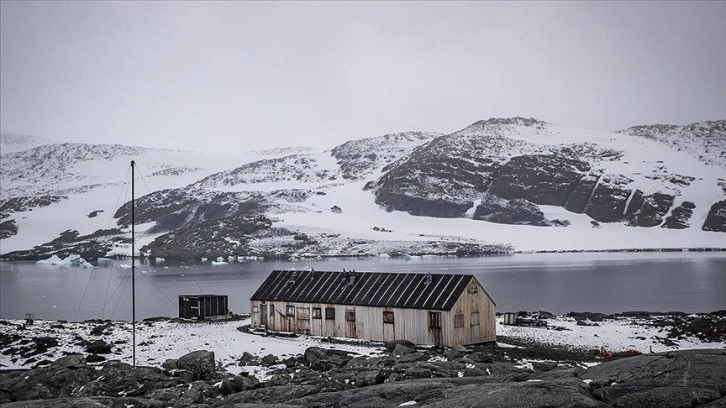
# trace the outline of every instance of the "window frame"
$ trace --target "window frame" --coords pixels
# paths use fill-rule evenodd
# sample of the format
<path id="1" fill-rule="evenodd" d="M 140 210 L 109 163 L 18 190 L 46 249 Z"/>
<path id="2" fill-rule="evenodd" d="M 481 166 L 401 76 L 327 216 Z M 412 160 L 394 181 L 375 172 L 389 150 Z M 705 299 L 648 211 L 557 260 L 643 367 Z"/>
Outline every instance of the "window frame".
<path id="1" fill-rule="evenodd" d="M 431 329 L 441 329 L 441 312 L 432 311 L 428 311 L 428 328 Z"/>
<path id="2" fill-rule="evenodd" d="M 479 326 L 480 324 L 480 315 L 478 311 L 474 311 L 470 313 L 470 326 Z"/>
<path id="3" fill-rule="evenodd" d="M 322 319 L 322 308 L 318 307 L 313 307 L 312 310 L 312 319 Z"/>
<path id="4" fill-rule="evenodd" d="M 333 307 L 326 307 L 325 310 L 325 320 L 331 320 L 335 321 L 335 308 Z"/>
<path id="5" fill-rule="evenodd" d="M 288 317 L 295 317 L 295 306 L 293 305 L 286 305 L 286 311 L 285 315 Z"/>
<path id="6" fill-rule="evenodd" d="M 382 314 L 383 323 L 386 324 L 395 324 L 395 316 L 393 311 L 383 311 Z"/>
<path id="7" fill-rule="evenodd" d="M 454 319 L 453 324 L 454 322 L 454 328 L 462 328 L 465 326 L 464 319 L 464 314 L 462 313 L 458 313 L 460 314 L 454 314 Z"/>
<path id="8" fill-rule="evenodd" d="M 346 309 L 345 312 L 345 320 L 348 322 L 355 322 L 356 320 L 356 318 L 355 309 Z"/>

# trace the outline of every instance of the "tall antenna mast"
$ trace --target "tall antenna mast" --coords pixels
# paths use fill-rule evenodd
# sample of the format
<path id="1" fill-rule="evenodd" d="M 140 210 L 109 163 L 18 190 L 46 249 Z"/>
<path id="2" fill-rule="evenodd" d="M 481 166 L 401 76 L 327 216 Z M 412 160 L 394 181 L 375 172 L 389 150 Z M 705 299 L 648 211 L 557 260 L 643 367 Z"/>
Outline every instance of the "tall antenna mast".
<path id="1" fill-rule="evenodd" d="M 134 257 L 135 253 L 135 198 L 134 183 L 135 179 L 134 172 L 135 163 L 133 159 L 131 162 L 131 241 L 131 255 L 132 291 L 132 367 L 136 369 L 136 350 L 135 327 L 136 320 L 135 315 L 135 261 Z"/>

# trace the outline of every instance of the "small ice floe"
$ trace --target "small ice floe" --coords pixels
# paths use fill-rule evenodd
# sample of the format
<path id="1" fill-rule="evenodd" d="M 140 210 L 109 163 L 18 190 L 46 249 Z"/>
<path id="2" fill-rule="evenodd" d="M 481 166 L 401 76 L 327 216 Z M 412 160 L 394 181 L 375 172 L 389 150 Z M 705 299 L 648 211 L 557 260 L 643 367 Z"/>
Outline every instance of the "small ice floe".
<path id="1" fill-rule="evenodd" d="M 390 258 L 390 255 L 386 253 L 379 253 L 377 256 L 380 258 Z"/>
<path id="2" fill-rule="evenodd" d="M 213 261 L 211 262 L 212 266 L 215 266 L 228 265 L 228 262 L 222 261 Z"/>
<path id="3" fill-rule="evenodd" d="M 410 400 L 412 401 L 409 401 L 399 404 L 399 407 L 404 406 L 410 406 L 417 405 L 417 402 L 414 400 Z"/>
<path id="4" fill-rule="evenodd" d="M 123 264 L 118 266 L 120 267 L 118 268 L 127 269 L 131 269 L 131 265 L 127 264 Z"/>
<path id="5" fill-rule="evenodd" d="M 238 256 L 237 259 L 238 262 L 243 262 L 241 263 L 247 262 L 247 261 L 246 257 L 242 256 Z"/>
<path id="6" fill-rule="evenodd" d="M 209 259 L 205 257 L 201 257 L 201 262 L 207 262 L 208 260 Z"/>
<path id="7" fill-rule="evenodd" d="M 155 257 L 155 262 L 158 263 L 163 263 L 165 262 L 165 258 L 161 257 Z"/>
<path id="8" fill-rule="evenodd" d="M 227 260 L 229 263 L 233 263 L 236 259 L 236 257 L 231 255 L 229 256 L 228 256 Z"/>
<path id="9" fill-rule="evenodd" d="M 216 262 L 224 262 L 224 258 L 221 256 L 220 256 L 216 258 Z M 214 264 L 214 261 L 213 262 Z"/>
<path id="10" fill-rule="evenodd" d="M 45 265 L 57 265 L 61 263 L 61 259 L 56 255 L 54 254 L 49 258 L 44 260 L 40 260 L 36 262 L 36 264 Z"/>
<path id="11" fill-rule="evenodd" d="M 310 266 L 306 266 L 301 270 L 308 272 L 314 271 L 312 270 L 314 269 Z"/>

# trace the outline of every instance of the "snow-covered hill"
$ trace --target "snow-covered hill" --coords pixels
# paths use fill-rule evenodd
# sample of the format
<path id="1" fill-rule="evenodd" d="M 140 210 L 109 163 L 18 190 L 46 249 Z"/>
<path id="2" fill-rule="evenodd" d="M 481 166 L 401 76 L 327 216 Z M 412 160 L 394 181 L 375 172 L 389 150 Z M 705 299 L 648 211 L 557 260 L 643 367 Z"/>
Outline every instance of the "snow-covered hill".
<path id="1" fill-rule="evenodd" d="M 129 206 L 128 181 L 129 161 L 135 159 L 142 177 L 137 180 L 137 248 L 155 256 L 183 256 L 254 255 L 285 256 L 429 253 L 473 254 L 511 250 L 573 250 L 726 247 L 726 174 L 724 165 L 709 153 L 707 161 L 668 139 L 664 141 L 644 131 L 605 132 L 566 127 L 533 119 L 485 119 L 448 135 L 420 132 L 400 133 L 347 142 L 327 151 L 296 148 L 224 156 L 113 145 L 51 144 L 3 154 L 0 201 L 0 231 L 2 254 L 48 244 L 13 256 L 34 257 L 84 250 L 91 256 L 128 252 Z M 683 140 L 708 140 L 709 152 L 725 149 L 719 121 L 677 127 Z"/>
<path id="2" fill-rule="evenodd" d="M 674 125 L 649 125 L 635 126 L 617 132 L 625 134 L 653 139 L 670 145 L 680 151 L 684 151 L 704 162 L 726 168 L 726 120 L 717 120 L 690 124 L 682 126 Z"/>

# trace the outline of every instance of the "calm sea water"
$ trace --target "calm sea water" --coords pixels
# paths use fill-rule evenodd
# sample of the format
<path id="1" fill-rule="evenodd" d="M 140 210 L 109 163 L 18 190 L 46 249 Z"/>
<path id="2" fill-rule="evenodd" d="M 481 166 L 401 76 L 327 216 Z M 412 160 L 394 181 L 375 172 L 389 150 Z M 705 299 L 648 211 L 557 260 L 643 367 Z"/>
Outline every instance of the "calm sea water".
<path id="1" fill-rule="evenodd" d="M 316 270 L 331 270 L 354 269 L 358 271 L 395 272 L 467 273 L 475 275 L 495 300 L 498 311 L 544 310 L 560 314 L 572 311 L 593 311 L 609 313 L 635 310 L 703 312 L 726 309 L 726 253 L 585 253 L 563 254 L 520 254 L 478 258 L 426 257 L 411 260 L 374 258 L 352 259 L 312 259 L 296 261 L 256 261 L 223 266 L 199 265 L 152 265 L 148 261 L 137 265 L 136 281 L 137 319 L 159 316 L 178 316 L 178 295 L 210 293 L 228 295 L 230 308 L 233 312 L 248 312 L 250 297 L 271 270 L 312 267 Z M 130 264 L 129 260 L 115 261 L 113 267 L 83 268 L 38 265 L 24 262 L 0 262 L 0 318 L 22 318 L 29 312 L 41 319 L 84 320 L 94 318 L 131 320 L 131 289 L 130 270 L 120 266 Z"/>

